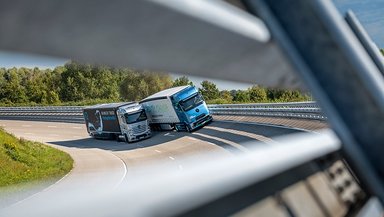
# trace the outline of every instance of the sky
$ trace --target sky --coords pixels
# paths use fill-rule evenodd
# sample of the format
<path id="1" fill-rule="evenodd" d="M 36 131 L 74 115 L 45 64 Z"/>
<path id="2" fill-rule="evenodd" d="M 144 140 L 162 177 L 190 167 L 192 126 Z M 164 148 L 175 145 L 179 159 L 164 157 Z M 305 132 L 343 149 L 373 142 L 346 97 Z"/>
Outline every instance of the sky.
<path id="1" fill-rule="evenodd" d="M 384 0 L 333 0 L 336 6 L 342 14 L 349 9 L 355 12 L 357 17 L 363 25 L 372 39 L 378 46 L 380 48 L 384 48 Z M 63 59 L 43 56 L 6 52 L 2 52 L 0 49 L 0 67 L 10 68 L 15 67 L 26 67 L 31 68 L 38 67 L 43 69 L 56 67 L 62 65 L 68 61 L 68 59 Z M 220 80 L 206 79 L 215 83 L 220 90 L 227 89 L 229 90 L 234 89 L 245 89 L 251 86 L 253 84 L 246 84 Z M 190 79 L 197 87 L 205 78 L 189 76 Z M 173 74 L 173 73 L 171 75 L 174 79 L 182 75 Z"/>
<path id="2" fill-rule="evenodd" d="M 345 13 L 350 8 L 356 15 L 372 39 L 376 44 L 380 48 L 384 48 L 384 0 L 332 0 L 341 13 Z"/>

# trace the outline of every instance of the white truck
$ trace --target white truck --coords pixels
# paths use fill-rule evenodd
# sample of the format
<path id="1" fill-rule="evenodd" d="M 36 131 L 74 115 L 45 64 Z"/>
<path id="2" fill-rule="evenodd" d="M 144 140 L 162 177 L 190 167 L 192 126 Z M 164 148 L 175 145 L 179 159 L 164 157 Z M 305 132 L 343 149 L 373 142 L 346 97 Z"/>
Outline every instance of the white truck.
<path id="1" fill-rule="evenodd" d="M 202 96 L 194 86 L 187 85 L 185 86 L 175 87 L 161 91 L 146 98 L 140 101 L 146 111 L 150 125 L 155 129 L 164 130 L 170 130 L 175 129 L 178 131 L 187 131 L 189 132 L 206 124 L 212 121 L 212 117 L 206 104 Z"/>
<path id="2" fill-rule="evenodd" d="M 83 111 L 85 122 L 89 135 L 97 139 L 116 139 L 118 140 L 123 139 L 127 142 L 132 142 L 147 138 L 151 136 L 151 132 L 145 111 L 141 105 L 136 102 L 123 102 L 121 103 L 113 103 L 96 105 L 84 108 Z"/>

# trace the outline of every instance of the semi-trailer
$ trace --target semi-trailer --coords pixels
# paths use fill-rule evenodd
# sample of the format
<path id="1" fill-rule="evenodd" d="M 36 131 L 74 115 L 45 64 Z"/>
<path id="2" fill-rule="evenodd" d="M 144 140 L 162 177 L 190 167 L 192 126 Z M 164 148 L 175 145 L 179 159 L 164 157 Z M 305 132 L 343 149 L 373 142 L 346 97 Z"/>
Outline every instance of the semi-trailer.
<path id="1" fill-rule="evenodd" d="M 148 116 L 149 123 L 153 128 L 163 130 L 170 130 L 174 129 L 177 131 L 187 131 L 189 132 L 206 124 L 212 121 L 212 117 L 202 95 L 198 91 L 196 87 L 188 85 L 167 89 L 154 94 L 140 101 L 140 103 L 144 108 Z"/>
<path id="2" fill-rule="evenodd" d="M 89 135 L 97 139 L 116 139 L 118 140 L 123 139 L 127 142 L 139 141 L 139 140 L 147 138 L 151 136 L 151 132 L 146 113 L 142 106 L 136 102 L 122 102 L 118 103 L 114 103 L 102 104 L 86 107 L 83 110 L 85 122 Z"/>

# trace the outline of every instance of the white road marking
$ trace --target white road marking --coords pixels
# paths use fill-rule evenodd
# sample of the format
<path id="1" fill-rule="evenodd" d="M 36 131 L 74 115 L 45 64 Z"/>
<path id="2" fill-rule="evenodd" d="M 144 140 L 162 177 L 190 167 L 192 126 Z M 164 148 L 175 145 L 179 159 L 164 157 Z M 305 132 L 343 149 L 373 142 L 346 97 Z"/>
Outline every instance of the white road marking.
<path id="1" fill-rule="evenodd" d="M 31 127 L 31 125 L 22 125 L 22 127 Z"/>
<path id="2" fill-rule="evenodd" d="M 56 134 L 49 134 L 49 136 L 58 137 L 60 135 Z"/>
<path id="3" fill-rule="evenodd" d="M 207 138 L 208 139 L 213 139 L 223 143 L 225 143 L 240 150 L 247 153 L 248 149 L 241 145 L 235 142 L 224 139 L 217 137 L 207 135 L 200 133 L 195 133 L 196 135 Z"/>
<path id="4" fill-rule="evenodd" d="M 262 123 L 251 122 L 241 121 L 232 121 L 224 120 L 220 120 L 216 122 L 233 123 L 238 123 L 248 125 L 266 126 L 269 127 L 280 128 L 284 129 L 295 130 L 307 132 L 316 133 L 318 134 L 318 132 L 311 130 L 309 130 L 301 128 L 286 126 L 274 124 Z"/>
<path id="5" fill-rule="evenodd" d="M 156 149 L 155 148 L 155 152 L 160 153 L 162 152 L 160 151 Z"/>
<path id="6" fill-rule="evenodd" d="M 120 157 L 116 155 L 111 152 L 110 153 L 115 156 L 120 160 L 122 164 L 124 169 L 124 173 L 119 182 L 115 185 L 114 189 L 116 189 L 124 180 L 126 176 L 128 171 L 127 166 L 123 159 Z"/>
<path id="7" fill-rule="evenodd" d="M 25 133 L 23 134 L 30 135 L 34 135 L 34 133 Z"/>
<path id="8" fill-rule="evenodd" d="M 57 128 L 57 126 L 46 126 L 49 128 Z"/>
<path id="9" fill-rule="evenodd" d="M 71 127 L 74 129 L 82 129 L 82 127 Z"/>
<path id="10" fill-rule="evenodd" d="M 195 141 L 196 141 L 198 140 L 192 137 L 188 137 L 188 139 Z"/>
<path id="11" fill-rule="evenodd" d="M 227 132 L 235 134 L 241 136 L 246 136 L 262 142 L 269 144 L 278 144 L 274 140 L 265 136 L 253 133 L 248 133 L 250 132 L 236 130 L 232 129 L 228 129 L 216 127 L 210 126 L 206 126 L 205 128 L 211 129 L 222 132 Z"/>
<path id="12" fill-rule="evenodd" d="M 172 160 L 175 160 L 175 158 L 171 156 L 167 157 Z"/>
<path id="13" fill-rule="evenodd" d="M 167 134 L 164 134 L 164 136 L 169 136 L 173 137 L 176 136 L 169 133 L 165 133 Z"/>

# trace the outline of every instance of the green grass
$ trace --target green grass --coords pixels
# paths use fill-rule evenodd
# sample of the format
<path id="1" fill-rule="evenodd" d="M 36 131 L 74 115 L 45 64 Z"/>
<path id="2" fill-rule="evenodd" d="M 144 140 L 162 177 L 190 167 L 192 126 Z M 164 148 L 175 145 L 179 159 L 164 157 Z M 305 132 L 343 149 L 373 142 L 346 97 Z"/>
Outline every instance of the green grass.
<path id="1" fill-rule="evenodd" d="M 13 185 L 29 183 L 30 182 L 46 181 L 58 179 L 68 173 L 73 168 L 73 159 L 66 153 L 56 149 L 40 143 L 28 141 L 23 139 L 19 139 L 0 128 L 0 187 L 4 187 Z"/>

